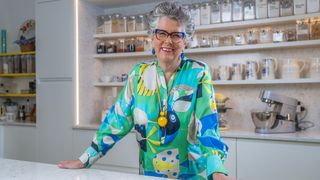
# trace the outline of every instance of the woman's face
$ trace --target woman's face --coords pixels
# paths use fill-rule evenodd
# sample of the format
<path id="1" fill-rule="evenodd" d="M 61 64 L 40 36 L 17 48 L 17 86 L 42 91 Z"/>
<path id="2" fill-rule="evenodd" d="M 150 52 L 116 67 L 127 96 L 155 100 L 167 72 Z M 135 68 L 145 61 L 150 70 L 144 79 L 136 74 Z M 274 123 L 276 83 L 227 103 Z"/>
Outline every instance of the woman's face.
<path id="1" fill-rule="evenodd" d="M 158 61 L 166 63 L 173 63 L 179 59 L 182 52 L 185 48 L 186 44 L 184 29 L 183 25 L 179 24 L 180 23 L 167 17 L 161 17 L 158 22 L 157 26 L 156 31 L 153 35 L 152 39 L 152 43 L 153 47 L 155 50 L 158 60 Z M 174 33 L 170 35 L 168 37 L 167 35 L 171 33 Z M 184 37 L 181 36 L 184 34 Z"/>

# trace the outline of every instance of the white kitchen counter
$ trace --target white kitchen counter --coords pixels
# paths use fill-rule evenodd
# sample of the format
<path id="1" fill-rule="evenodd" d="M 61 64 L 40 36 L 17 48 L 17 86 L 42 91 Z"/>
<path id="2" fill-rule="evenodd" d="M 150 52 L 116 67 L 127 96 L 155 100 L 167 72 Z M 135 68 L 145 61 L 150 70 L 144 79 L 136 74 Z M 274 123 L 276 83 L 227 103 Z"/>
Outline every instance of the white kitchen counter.
<path id="1" fill-rule="evenodd" d="M 0 159 L 0 179 L 3 180 L 63 180 L 109 180 L 107 179 L 114 180 L 114 179 L 121 180 L 136 180 L 153 179 L 155 180 L 160 178 L 123 173 L 107 171 L 94 169 L 79 169 L 75 170 L 67 169 L 61 169 L 57 167 L 57 165 L 32 162 L 15 160 L 7 159 Z"/>

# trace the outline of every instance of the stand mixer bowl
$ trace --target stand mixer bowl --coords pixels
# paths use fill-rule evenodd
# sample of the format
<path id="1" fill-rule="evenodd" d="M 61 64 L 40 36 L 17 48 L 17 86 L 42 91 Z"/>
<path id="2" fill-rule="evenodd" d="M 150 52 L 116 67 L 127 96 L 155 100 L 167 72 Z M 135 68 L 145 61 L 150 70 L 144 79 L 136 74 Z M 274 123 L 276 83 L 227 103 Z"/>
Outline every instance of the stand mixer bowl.
<path id="1" fill-rule="evenodd" d="M 270 129 L 274 124 L 276 120 L 276 117 L 277 113 L 275 112 L 269 111 L 271 112 L 251 112 L 251 114 L 252 120 L 256 128 L 263 129 Z"/>

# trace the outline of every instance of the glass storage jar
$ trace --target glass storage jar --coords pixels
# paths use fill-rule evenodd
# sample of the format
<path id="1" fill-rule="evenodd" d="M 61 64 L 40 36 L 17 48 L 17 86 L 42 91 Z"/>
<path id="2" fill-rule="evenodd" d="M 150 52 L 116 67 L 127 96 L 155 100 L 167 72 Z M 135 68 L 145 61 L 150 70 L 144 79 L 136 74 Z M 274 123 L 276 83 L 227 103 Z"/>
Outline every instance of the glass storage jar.
<path id="1" fill-rule="evenodd" d="M 297 15 L 302 14 L 306 14 L 306 10 L 307 6 L 306 4 L 306 0 L 293 0 L 294 6 L 294 14 Z"/>
<path id="2" fill-rule="evenodd" d="M 21 73 L 21 63 L 20 56 L 19 55 L 15 55 L 14 57 L 13 55 L 14 67 L 14 73 Z"/>
<path id="3" fill-rule="evenodd" d="M 222 22 L 228 22 L 232 21 L 232 4 L 231 0 L 223 0 L 221 6 L 221 17 Z"/>
<path id="4" fill-rule="evenodd" d="M 107 16 L 103 15 L 99 15 L 101 16 L 97 16 L 97 24 L 96 33 L 99 34 L 104 34 L 105 33 L 104 26 L 105 17 Z"/>
<path id="5" fill-rule="evenodd" d="M 211 37 L 211 46 L 214 47 L 219 47 L 220 45 L 220 37 L 217 35 L 213 34 Z"/>
<path id="6" fill-rule="evenodd" d="M 21 73 L 27 73 L 27 62 L 26 55 L 21 55 L 20 59 L 21 61 Z"/>
<path id="7" fill-rule="evenodd" d="M 146 30 L 146 20 L 144 15 L 142 14 L 141 14 L 137 16 L 136 23 L 136 31 L 142 31 Z"/>
<path id="8" fill-rule="evenodd" d="M 117 14 L 112 15 L 112 33 L 116 33 L 120 32 L 120 27 L 121 15 L 116 13 Z"/>
<path id="9" fill-rule="evenodd" d="M 196 3 L 198 4 L 194 4 L 191 8 L 191 12 L 190 10 L 191 16 L 193 19 L 195 26 L 200 26 L 201 17 L 200 8 L 200 4 Z"/>
<path id="10" fill-rule="evenodd" d="M 310 38 L 313 39 L 320 39 L 320 18 L 313 18 L 312 20 L 311 18 L 310 27 Z"/>
<path id="11" fill-rule="evenodd" d="M 282 29 L 277 27 L 278 28 L 274 28 L 273 33 L 273 41 L 274 43 L 283 42 L 285 41 L 285 38 L 284 33 Z"/>
<path id="12" fill-rule="evenodd" d="M 267 18 L 268 16 L 268 4 L 267 0 L 255 0 L 256 6 L 256 18 L 258 19 Z"/>
<path id="13" fill-rule="evenodd" d="M 144 51 L 144 37 L 137 37 L 135 43 L 135 48 L 136 52 L 139 52 Z"/>
<path id="14" fill-rule="evenodd" d="M 210 20 L 211 24 L 218 23 L 222 22 L 221 21 L 221 15 L 220 0 L 214 0 L 211 5 L 211 15 Z"/>
<path id="15" fill-rule="evenodd" d="M 307 0 L 307 13 L 312 13 L 319 12 L 320 10 L 320 1 L 318 0 Z"/>
<path id="16" fill-rule="evenodd" d="M 210 24 L 210 20 L 211 6 L 209 3 L 204 3 L 201 5 L 200 12 L 200 24 L 202 25 L 206 25 Z"/>
<path id="17" fill-rule="evenodd" d="M 108 33 L 106 34 L 111 33 L 112 33 L 112 16 L 110 15 L 106 15 L 104 21 L 104 33 Z"/>
<path id="18" fill-rule="evenodd" d="M 243 0 L 233 0 L 232 3 L 233 4 L 232 7 L 232 20 L 235 21 L 242 21 L 243 19 Z"/>
<path id="19" fill-rule="evenodd" d="M 106 53 L 116 53 L 117 49 L 116 42 L 113 40 L 109 40 L 111 41 L 107 42 L 106 49 Z"/>
<path id="20" fill-rule="evenodd" d="M 280 0 L 280 16 L 288 16 L 293 15 L 293 3 L 292 1 L 294 0 Z"/>
<path id="21" fill-rule="evenodd" d="M 269 27 L 264 27 L 260 29 L 259 36 L 259 42 L 262 43 L 269 43 L 273 42 L 272 31 L 273 30 Z"/>
<path id="22" fill-rule="evenodd" d="M 200 37 L 202 37 L 200 42 L 200 46 L 201 48 L 205 48 L 210 47 L 210 45 L 209 36 L 206 34 L 202 34 L 202 36 Z"/>
<path id="23" fill-rule="evenodd" d="M 136 39 L 132 38 L 128 40 L 127 43 L 127 52 L 135 52 L 135 40 Z"/>
<path id="24" fill-rule="evenodd" d="M 244 20 L 251 20 L 255 19 L 255 0 L 244 0 Z"/>
<path id="25" fill-rule="evenodd" d="M 96 52 L 97 54 L 101 54 L 106 53 L 106 45 L 104 41 L 99 41 L 98 43 L 97 41 Z"/>
<path id="26" fill-rule="evenodd" d="M 235 45 L 242 45 L 246 44 L 246 42 L 245 37 L 243 33 L 238 33 L 240 34 L 236 34 L 235 37 Z"/>
<path id="27" fill-rule="evenodd" d="M 287 25 L 285 31 L 286 31 L 285 33 L 287 42 L 288 41 L 296 41 L 296 27 L 293 25 Z"/>
<path id="28" fill-rule="evenodd" d="M 152 50 L 152 42 L 151 38 L 147 37 L 144 39 L 144 51 L 151 52 Z"/>
<path id="29" fill-rule="evenodd" d="M 279 11 L 280 5 L 280 1 L 278 0 L 268 0 L 268 17 L 271 18 L 275 17 L 279 17 L 280 13 L 280 9 Z"/>
<path id="30" fill-rule="evenodd" d="M 119 22 L 119 32 L 127 32 L 127 18 L 128 17 L 125 16 L 121 17 L 121 18 Z"/>
<path id="31" fill-rule="evenodd" d="M 136 17 L 134 16 L 130 16 L 127 23 L 127 28 L 128 32 L 132 32 L 136 31 Z"/>
<path id="32" fill-rule="evenodd" d="M 117 47 L 116 53 L 117 51 L 117 53 L 126 52 L 125 39 L 118 39 L 116 47 Z"/>
<path id="33" fill-rule="evenodd" d="M 310 39 L 309 34 L 310 36 L 309 32 L 310 32 L 308 20 L 298 20 L 296 24 L 296 28 L 297 38 L 295 39 L 300 40 L 308 40 Z"/>

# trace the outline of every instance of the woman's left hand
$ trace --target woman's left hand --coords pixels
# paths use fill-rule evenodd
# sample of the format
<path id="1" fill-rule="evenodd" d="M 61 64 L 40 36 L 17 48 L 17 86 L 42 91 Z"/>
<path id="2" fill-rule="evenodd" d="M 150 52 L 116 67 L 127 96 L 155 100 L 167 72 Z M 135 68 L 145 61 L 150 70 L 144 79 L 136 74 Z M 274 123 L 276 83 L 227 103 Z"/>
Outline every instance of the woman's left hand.
<path id="1" fill-rule="evenodd" d="M 236 180 L 236 178 L 224 175 L 225 174 L 219 173 L 214 173 L 213 176 L 213 180 Z"/>

